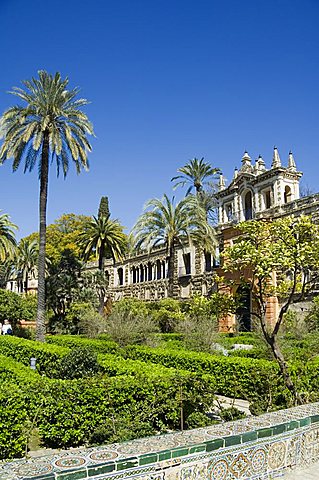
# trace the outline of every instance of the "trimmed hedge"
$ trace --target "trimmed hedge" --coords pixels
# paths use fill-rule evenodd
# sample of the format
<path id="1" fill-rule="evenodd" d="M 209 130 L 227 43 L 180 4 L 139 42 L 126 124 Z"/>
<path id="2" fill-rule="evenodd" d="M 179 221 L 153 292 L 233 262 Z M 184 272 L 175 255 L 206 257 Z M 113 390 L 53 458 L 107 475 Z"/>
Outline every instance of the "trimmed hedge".
<path id="1" fill-rule="evenodd" d="M 49 344 L 57 345 L 68 348 L 72 348 L 80 346 L 83 347 L 88 347 L 92 348 L 99 353 L 112 353 L 110 354 L 118 353 L 121 349 L 117 343 L 109 340 L 97 341 L 93 339 L 89 339 L 84 337 L 72 335 L 57 335 L 53 336 L 47 336 L 45 341 Z"/>
<path id="2" fill-rule="evenodd" d="M 181 351 L 169 351 L 166 349 L 151 349 L 147 347 L 137 346 L 131 346 L 126 349 L 127 356 L 132 359 L 138 359 L 148 362 L 159 363 L 167 367 L 182 369 L 198 373 L 204 373 L 212 375 L 216 382 L 216 393 L 228 396 L 249 399 L 256 395 L 265 395 L 269 388 L 269 380 L 278 377 L 278 383 L 280 384 L 279 370 L 275 362 L 245 358 L 215 356 L 204 353 Z"/>
<path id="3" fill-rule="evenodd" d="M 0 379 L 5 386 L 0 395 L 0 425 L 4 431 L 0 438 L 0 458 L 11 456 L 22 456 L 33 421 L 38 429 L 43 445 L 47 447 L 60 448 L 112 441 L 120 441 L 180 428 L 181 394 L 186 427 L 188 417 L 193 414 L 203 414 L 212 407 L 215 388 L 214 383 L 210 377 L 162 369 L 165 375 L 156 375 L 143 374 L 142 369 L 136 377 L 124 375 L 112 378 L 98 378 L 75 380 L 59 380 L 46 378 L 10 358 L 0 357 Z M 12 430 L 12 440 L 7 442 Z"/>
<path id="4" fill-rule="evenodd" d="M 62 359 L 70 352 L 70 348 L 83 347 L 90 348 L 98 352 L 108 351 L 109 346 L 98 343 L 94 343 L 92 340 L 79 337 L 72 337 L 64 339 L 63 337 L 51 337 L 51 344 L 46 344 L 10 336 L 0 336 L 0 352 L 13 358 L 29 366 L 31 357 L 36 357 L 37 361 L 36 364 L 38 372 L 45 375 L 50 378 L 59 378 Z M 160 376 L 169 378 L 176 375 L 176 369 L 160 365 L 147 363 L 140 360 L 132 360 L 124 357 L 124 349 L 122 352 L 123 356 L 117 356 L 110 354 L 98 353 L 98 361 L 101 367 L 102 372 L 109 376 L 126 375 L 155 377 Z M 122 350 L 115 344 L 109 347 L 113 350 L 115 345 L 118 353 Z M 53 344 L 53 338 L 56 338 L 59 345 Z M 179 373 L 184 376 L 190 373 L 185 371 Z"/>
<path id="5" fill-rule="evenodd" d="M 183 378 L 177 374 L 174 380 L 165 378 L 136 377 L 122 376 L 112 378 L 66 381 L 54 381 L 54 398 L 51 393 L 50 384 L 43 392 L 45 399 L 39 429 L 41 438 L 46 446 L 53 447 L 68 447 L 94 443 L 94 439 L 99 436 L 100 443 L 127 440 L 143 436 L 180 428 L 181 388 L 182 392 L 184 416 L 187 426 L 187 419 L 194 411 L 203 413 L 212 407 L 214 395 L 214 385 L 204 382 L 195 375 L 189 375 Z"/>
<path id="6" fill-rule="evenodd" d="M 38 381 L 40 375 L 34 371 L 30 368 L 11 358 L 4 355 L 0 354 L 0 381 L 2 382 L 6 381 L 13 382 L 16 384 L 29 385 L 34 382 Z"/>
<path id="7" fill-rule="evenodd" d="M 11 357 L 25 365 L 30 365 L 30 359 L 35 356 L 36 360 L 37 371 L 50 377 L 55 377 L 59 375 L 61 358 L 69 352 L 69 349 L 56 345 L 47 344 L 12 336 L 0 335 L 0 354 Z"/>
<path id="8" fill-rule="evenodd" d="M 0 395 L 0 459 L 19 457 L 25 453 L 32 423 L 36 413 L 42 394 L 43 380 L 36 372 L 16 361 L 10 358 L 0 355 L 0 380 L 1 384 Z"/>
<path id="9" fill-rule="evenodd" d="M 30 417 L 28 405 L 30 401 L 30 397 L 27 391 L 7 381 L 1 382 L 0 397 L 0 459 L 8 459 L 23 456 L 25 452 L 27 443 L 27 434 L 30 421 Z"/>
<path id="10" fill-rule="evenodd" d="M 265 360 L 235 357 L 227 357 L 183 350 L 172 350 L 165 348 L 155 348 L 134 345 L 117 350 L 117 353 L 128 359 L 142 361 L 147 368 L 150 363 L 164 366 L 164 367 L 193 372 L 199 374 L 207 374 L 212 376 L 216 384 L 216 393 L 227 396 L 243 398 L 250 400 L 259 396 L 263 396 L 268 395 L 271 389 L 272 395 L 276 395 L 275 390 L 280 393 L 285 389 L 282 382 L 277 364 L 274 362 Z M 68 336 L 64 344 L 63 336 L 51 337 L 51 343 L 57 342 L 59 345 L 72 344 L 74 346 L 82 344 L 84 339 L 76 336 Z M 108 343 L 98 339 L 85 339 L 86 344 L 97 351 L 103 351 L 109 348 Z M 156 369 L 155 365 L 152 365 L 151 370 Z M 112 374 L 110 369 L 108 374 Z"/>

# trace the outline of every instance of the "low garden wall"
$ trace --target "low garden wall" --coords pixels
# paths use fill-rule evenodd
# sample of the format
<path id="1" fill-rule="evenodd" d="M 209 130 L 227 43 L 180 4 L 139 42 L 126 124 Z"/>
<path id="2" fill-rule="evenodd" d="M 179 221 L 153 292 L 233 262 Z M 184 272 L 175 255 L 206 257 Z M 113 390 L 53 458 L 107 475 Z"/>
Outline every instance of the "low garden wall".
<path id="1" fill-rule="evenodd" d="M 0 465 L 0 480 L 79 480 L 86 479 L 97 480 L 108 479 L 118 480 L 122 479 L 147 480 L 198 480 L 265 479 L 281 476 L 285 470 L 308 464 L 318 460 L 319 444 L 319 402 L 245 419 L 182 432 L 151 437 L 93 448 L 62 451 L 54 455 L 13 461 Z"/>

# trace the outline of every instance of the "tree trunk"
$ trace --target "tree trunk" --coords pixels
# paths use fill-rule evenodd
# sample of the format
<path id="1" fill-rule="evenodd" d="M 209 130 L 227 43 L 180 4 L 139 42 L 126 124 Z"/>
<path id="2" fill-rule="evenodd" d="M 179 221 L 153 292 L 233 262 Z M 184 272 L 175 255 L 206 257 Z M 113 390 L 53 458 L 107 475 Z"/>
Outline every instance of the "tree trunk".
<path id="1" fill-rule="evenodd" d="M 168 260 L 168 296 L 169 298 L 173 298 L 174 294 L 174 269 L 175 251 L 174 242 L 173 240 L 171 247 L 170 245 Z"/>
<path id="2" fill-rule="evenodd" d="M 27 269 L 26 273 L 25 288 L 25 293 L 27 296 L 28 292 L 28 277 L 29 273 Z"/>
<path id="3" fill-rule="evenodd" d="M 104 268 L 105 262 L 104 250 L 104 246 L 102 243 L 100 250 L 98 262 L 98 267 L 102 274 L 104 279 L 105 273 L 105 266 Z M 104 311 L 105 290 L 106 289 L 102 288 L 101 288 L 99 296 L 99 311 L 100 315 L 103 315 Z"/>
<path id="4" fill-rule="evenodd" d="M 278 344 L 276 336 L 269 337 L 269 344 L 272 350 L 274 356 L 278 364 L 285 384 L 287 388 L 291 393 L 294 399 L 295 405 L 299 405 L 303 403 L 301 398 L 290 376 L 286 362 Z"/>
<path id="5" fill-rule="evenodd" d="M 37 315 L 36 338 L 38 341 L 45 342 L 45 315 L 46 303 L 45 280 L 45 270 L 46 248 L 46 217 L 47 199 L 48 181 L 49 159 L 49 134 L 46 130 L 44 133 L 41 160 L 40 183 L 39 219 L 39 244 L 38 267 L 38 294 Z"/>

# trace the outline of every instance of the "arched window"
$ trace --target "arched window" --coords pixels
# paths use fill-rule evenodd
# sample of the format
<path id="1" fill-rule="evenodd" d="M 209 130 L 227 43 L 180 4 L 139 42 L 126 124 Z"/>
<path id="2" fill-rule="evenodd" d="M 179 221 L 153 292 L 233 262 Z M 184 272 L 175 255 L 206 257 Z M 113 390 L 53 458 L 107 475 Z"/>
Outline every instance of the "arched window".
<path id="1" fill-rule="evenodd" d="M 237 290 L 236 294 L 238 301 L 239 299 L 240 305 L 236 311 L 236 320 L 238 324 L 239 331 L 251 331 L 251 291 L 249 285 L 240 285 Z"/>
<path id="2" fill-rule="evenodd" d="M 289 186 L 285 186 L 284 195 L 284 203 L 288 203 L 288 202 L 292 201 L 292 195 L 291 188 Z"/>
<path id="3" fill-rule="evenodd" d="M 148 274 L 148 281 L 152 281 L 153 278 L 152 273 L 153 266 L 152 266 L 151 262 L 148 262 L 147 268 Z"/>
<path id="4" fill-rule="evenodd" d="M 140 268 L 140 282 L 144 282 L 144 267 L 141 263 Z"/>
<path id="5" fill-rule="evenodd" d="M 266 190 L 263 195 L 264 197 L 264 203 L 265 209 L 269 209 L 271 206 L 271 192 L 270 190 Z"/>
<path id="6" fill-rule="evenodd" d="M 249 220 L 252 219 L 252 196 L 251 191 L 249 191 L 245 194 L 244 201 L 244 214 L 245 220 Z"/>
<path id="7" fill-rule="evenodd" d="M 123 268 L 118 268 L 118 272 L 117 270 L 118 276 L 118 283 L 121 287 L 124 283 L 124 275 Z"/>
<path id="8" fill-rule="evenodd" d="M 157 279 L 161 279 L 162 278 L 161 271 L 162 268 L 160 260 L 157 260 L 156 265 L 156 277 Z"/>

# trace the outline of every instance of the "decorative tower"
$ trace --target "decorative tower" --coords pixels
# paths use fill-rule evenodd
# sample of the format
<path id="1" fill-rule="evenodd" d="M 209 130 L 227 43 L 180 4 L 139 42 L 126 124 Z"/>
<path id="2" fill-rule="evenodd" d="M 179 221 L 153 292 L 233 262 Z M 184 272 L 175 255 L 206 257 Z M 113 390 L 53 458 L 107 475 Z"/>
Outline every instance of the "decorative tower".
<path id="1" fill-rule="evenodd" d="M 230 185 L 226 187 L 224 178 L 221 174 L 218 185 L 219 190 L 215 197 L 218 201 L 219 225 L 225 227 L 241 221 L 264 217 L 268 218 L 281 214 L 281 209 L 284 205 L 296 200 L 299 198 L 299 181 L 302 173 L 297 171 L 296 164 L 291 152 L 289 153 L 288 166 L 284 167 L 281 162 L 278 149 L 274 146 L 271 168 L 267 170 L 264 160 L 260 154 L 253 167 L 249 154 L 245 151 L 241 161 L 242 165 L 239 171 L 236 168 Z"/>
<path id="2" fill-rule="evenodd" d="M 273 158 L 271 166 L 271 168 L 276 168 L 281 167 L 281 161 L 277 147 L 275 145 L 273 153 Z"/>

